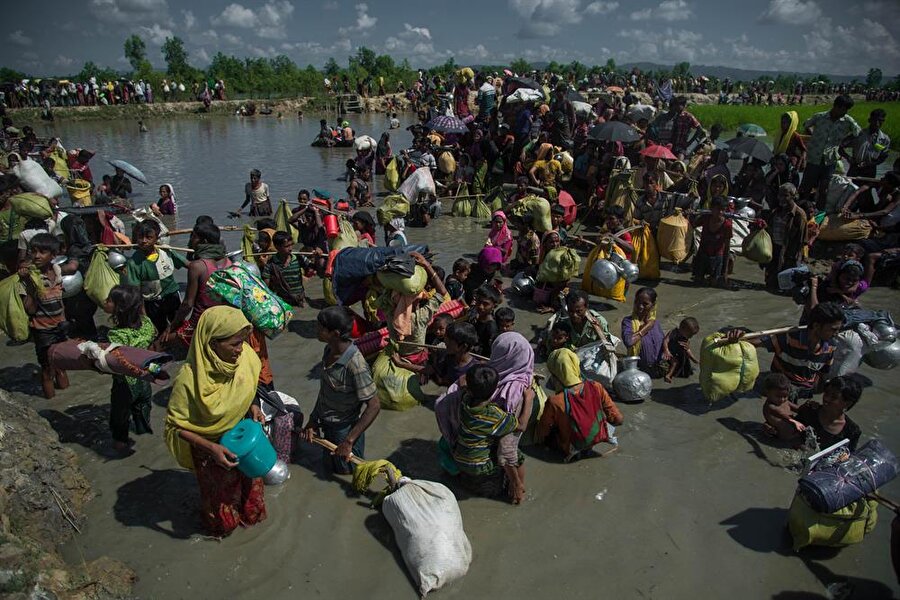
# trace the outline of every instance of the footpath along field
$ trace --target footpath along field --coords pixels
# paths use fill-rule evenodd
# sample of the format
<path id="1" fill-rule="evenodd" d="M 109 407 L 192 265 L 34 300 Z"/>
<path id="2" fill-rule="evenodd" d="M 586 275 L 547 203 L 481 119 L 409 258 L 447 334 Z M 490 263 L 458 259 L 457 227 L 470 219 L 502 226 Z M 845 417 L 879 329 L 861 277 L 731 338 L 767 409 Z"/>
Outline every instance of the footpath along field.
<path id="1" fill-rule="evenodd" d="M 780 116 L 789 109 L 798 112 L 801 126 L 804 121 L 815 113 L 831 109 L 831 104 L 813 105 L 773 106 L 751 105 L 705 105 L 696 104 L 688 106 L 688 110 L 698 118 L 707 130 L 714 124 L 719 123 L 726 132 L 733 131 L 743 123 L 754 123 L 764 128 L 771 137 L 775 137 L 780 129 Z M 891 146 L 894 151 L 900 149 L 900 103 L 880 102 L 858 102 L 849 112 L 862 128 L 867 126 L 868 116 L 873 109 L 880 108 L 887 112 L 887 117 L 882 130 L 891 137 Z"/>

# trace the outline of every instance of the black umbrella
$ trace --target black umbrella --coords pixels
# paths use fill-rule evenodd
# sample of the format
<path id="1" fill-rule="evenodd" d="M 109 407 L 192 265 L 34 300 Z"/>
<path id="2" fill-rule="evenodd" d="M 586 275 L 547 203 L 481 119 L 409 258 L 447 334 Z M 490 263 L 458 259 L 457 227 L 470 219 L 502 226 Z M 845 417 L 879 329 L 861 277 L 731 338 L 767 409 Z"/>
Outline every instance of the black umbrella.
<path id="1" fill-rule="evenodd" d="M 566 94 L 566 99 L 573 102 L 577 101 L 578 102 L 583 102 L 588 103 L 585 97 L 577 91 L 571 90 Z"/>
<path id="2" fill-rule="evenodd" d="M 588 138 L 596 140 L 629 143 L 638 141 L 641 137 L 640 132 L 633 127 L 625 123 L 618 121 L 610 121 L 595 126 L 589 131 Z"/>
<path id="3" fill-rule="evenodd" d="M 521 87 L 537 90 L 542 90 L 542 85 L 532 79 L 528 78 L 520 77 L 511 77 L 506 80 L 512 84 L 516 84 Z"/>
<path id="4" fill-rule="evenodd" d="M 746 136 L 742 136 L 726 141 L 725 143 L 733 153 L 739 153 L 766 162 L 770 161 L 773 156 L 773 152 L 767 144 L 754 137 Z"/>

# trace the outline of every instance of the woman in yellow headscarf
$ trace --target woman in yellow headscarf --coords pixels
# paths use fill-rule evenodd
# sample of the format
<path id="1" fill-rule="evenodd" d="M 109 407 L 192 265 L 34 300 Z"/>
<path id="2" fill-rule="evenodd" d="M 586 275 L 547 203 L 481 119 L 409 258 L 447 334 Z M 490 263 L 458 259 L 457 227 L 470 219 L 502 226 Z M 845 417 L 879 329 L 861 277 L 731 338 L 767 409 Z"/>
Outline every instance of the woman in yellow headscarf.
<path id="1" fill-rule="evenodd" d="M 180 465 L 195 472 L 200 490 L 203 523 L 212 535 L 225 536 L 239 526 L 254 524 L 266 518 L 262 479 L 249 479 L 236 469 L 236 456 L 219 443 L 220 438 L 248 415 L 261 423 L 264 419 L 259 406 L 253 404 L 261 365 L 260 360 L 247 343 L 252 327 L 240 310 L 231 307 L 217 306 L 206 309 L 199 320 L 186 361 L 173 384 L 166 420 L 166 443 Z"/>
<path id="2" fill-rule="evenodd" d="M 705 195 L 701 208 L 704 209 L 710 209 L 712 204 L 712 199 L 718 196 L 727 197 L 729 193 L 729 182 L 727 177 L 722 174 L 715 174 L 710 180 L 706 188 Z"/>
<path id="3" fill-rule="evenodd" d="M 775 143 L 773 147 L 773 151 L 774 155 L 787 154 L 790 158 L 795 169 L 803 171 L 805 168 L 807 149 L 803 138 L 797 131 L 799 123 L 799 117 L 797 111 L 788 111 L 782 114 L 780 124 L 781 129 L 780 136 Z"/>
<path id="4" fill-rule="evenodd" d="M 552 377 L 551 381 L 559 392 L 548 399 L 536 428 L 535 438 L 561 451 L 567 462 L 581 456 L 598 443 L 606 441 L 615 443 L 612 433 L 614 428 L 623 422 L 623 416 L 603 386 L 596 382 L 582 379 L 580 360 L 576 353 L 563 347 L 551 353 L 546 364 Z"/>
<path id="5" fill-rule="evenodd" d="M 664 333 L 657 319 L 657 293 L 653 288 L 643 287 L 638 290 L 635 296 L 632 314 L 622 319 L 622 339 L 627 349 L 628 356 L 638 356 L 640 360 L 638 364 L 639 369 L 653 375 L 659 358 L 664 338 Z"/>

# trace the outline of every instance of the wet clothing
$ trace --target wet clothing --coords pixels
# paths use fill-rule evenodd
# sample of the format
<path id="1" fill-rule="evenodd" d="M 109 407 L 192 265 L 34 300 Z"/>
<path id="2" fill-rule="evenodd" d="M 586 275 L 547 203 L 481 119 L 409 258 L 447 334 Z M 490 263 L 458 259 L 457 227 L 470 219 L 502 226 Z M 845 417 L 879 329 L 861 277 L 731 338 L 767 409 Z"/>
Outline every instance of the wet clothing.
<path id="1" fill-rule="evenodd" d="M 852 452 L 856 450 L 861 434 L 861 429 L 848 415 L 844 415 L 845 423 L 842 431 L 836 434 L 827 431 L 819 419 L 819 415 L 822 405 L 818 402 L 808 401 L 797 409 L 796 420 L 813 429 L 820 449 L 829 447 L 845 439 L 849 439 L 849 450 Z"/>

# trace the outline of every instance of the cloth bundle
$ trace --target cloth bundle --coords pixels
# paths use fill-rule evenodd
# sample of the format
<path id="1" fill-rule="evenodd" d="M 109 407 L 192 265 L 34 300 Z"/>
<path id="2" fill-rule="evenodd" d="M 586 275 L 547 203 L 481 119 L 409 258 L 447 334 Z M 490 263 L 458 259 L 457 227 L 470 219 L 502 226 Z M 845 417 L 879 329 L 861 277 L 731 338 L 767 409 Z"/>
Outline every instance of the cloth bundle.
<path id="1" fill-rule="evenodd" d="M 207 281 L 210 295 L 217 300 L 241 310 L 248 321 L 271 340 L 283 331 L 293 316 L 291 307 L 280 298 L 242 264 L 234 264 L 211 273 Z"/>
<path id="2" fill-rule="evenodd" d="M 751 390 L 759 374 L 759 366 L 755 347 L 747 341 L 741 341 L 718 345 L 724 334 L 716 332 L 704 338 L 701 346 L 700 367 L 700 384 L 704 396 L 711 404 L 733 393 L 745 392 Z"/>
<path id="3" fill-rule="evenodd" d="M 161 383 L 169 379 L 168 375 L 160 366 L 173 360 L 170 354 L 116 344 L 74 340 L 68 340 L 49 347 L 48 357 L 53 368 L 67 371 L 90 370 L 102 373 L 128 376 L 156 383 Z"/>
<path id="4" fill-rule="evenodd" d="M 815 511 L 830 513 L 837 511 L 859 500 L 894 479 L 900 469 L 897 458 L 879 439 L 873 439 L 855 452 L 846 461 L 830 466 L 812 471 L 799 480 L 798 491 Z"/>

